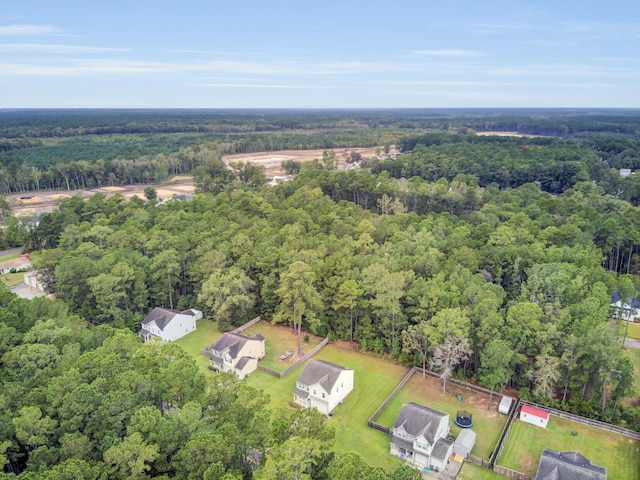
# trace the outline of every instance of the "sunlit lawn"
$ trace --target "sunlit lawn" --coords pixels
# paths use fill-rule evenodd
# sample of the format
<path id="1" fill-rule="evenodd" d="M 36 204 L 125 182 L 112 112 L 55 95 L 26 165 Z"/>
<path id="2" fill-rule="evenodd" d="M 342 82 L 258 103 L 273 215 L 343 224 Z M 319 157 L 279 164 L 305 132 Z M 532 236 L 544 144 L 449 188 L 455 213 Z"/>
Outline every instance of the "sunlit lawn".
<path id="1" fill-rule="evenodd" d="M 470 462 L 466 461 L 463 466 L 462 470 L 457 478 L 460 480 L 502 480 L 508 478 L 505 476 L 497 473 L 485 468 L 483 468 Z"/>
<path id="2" fill-rule="evenodd" d="M 281 372 L 297 361 L 296 355 L 284 360 L 280 360 L 280 356 L 287 351 L 297 353 L 297 335 L 293 334 L 291 328 L 280 325 L 275 325 L 263 320 L 243 331 L 243 334 L 249 336 L 259 333 L 265 337 L 265 356 L 260 362 L 260 364 L 275 371 Z M 308 342 L 303 341 L 307 334 L 303 332 L 301 342 L 303 354 L 318 345 L 324 339 L 313 335 L 308 335 Z"/>
<path id="3" fill-rule="evenodd" d="M 15 273 L 9 273 L 1 275 L 2 282 L 8 287 L 11 287 L 23 283 L 24 279 L 24 272 L 17 272 Z"/>
<path id="4" fill-rule="evenodd" d="M 399 459 L 389 454 L 389 436 L 367 427 L 367 420 L 375 410 L 391 392 L 409 370 L 391 362 L 355 352 L 329 343 L 313 358 L 328 360 L 354 370 L 354 390 L 348 395 L 343 404 L 337 407 L 329 421 L 336 429 L 336 450 L 342 452 L 353 451 L 359 453 L 369 464 L 389 469 L 393 469 L 402 463 Z M 293 392 L 296 380 L 305 365 L 301 365 L 281 381 L 260 371 L 253 372 L 248 380 L 251 385 L 263 390 L 271 396 L 271 408 L 290 408 L 289 404 L 293 399 Z"/>
<path id="5" fill-rule="evenodd" d="M 625 337 L 625 329 L 626 331 L 626 337 L 633 339 L 640 340 L 640 323 L 636 323 L 628 322 L 623 321 L 620 330 L 620 335 Z"/>
<path id="6" fill-rule="evenodd" d="M 589 459 L 592 463 L 606 468 L 609 479 L 640 480 L 640 442 L 624 436 L 557 417 L 552 415 L 546 429 L 523 422 L 519 420 L 515 420 L 503 452 L 498 462 L 502 466 L 531 475 L 535 474 L 542 452 L 546 448 L 561 452 L 566 451 L 577 451 Z M 576 431 L 577 435 L 571 433 Z"/>
<path id="7" fill-rule="evenodd" d="M 634 378 L 634 394 L 635 398 L 631 400 L 637 403 L 640 398 L 640 350 L 634 349 L 628 349 L 629 354 L 633 360 L 635 373 Z"/>
<path id="8" fill-rule="evenodd" d="M 472 429 L 476 432 L 476 443 L 472 451 L 474 455 L 488 460 L 497 442 L 506 422 L 507 417 L 497 412 L 497 406 L 500 400 L 500 395 L 495 395 L 492 399 L 491 409 L 487 410 L 488 395 L 477 392 L 448 383 L 446 395 L 441 393 L 441 384 L 439 380 L 428 375 L 423 379 L 421 373 L 415 373 L 408 383 L 402 388 L 375 422 L 392 428 L 403 404 L 412 401 L 449 414 L 451 425 L 451 434 L 456 437 L 461 429 L 454 422 L 458 410 L 465 410 L 473 414 L 474 425 Z M 457 394 L 462 394 L 462 401 L 458 402 Z"/>
<path id="9" fill-rule="evenodd" d="M 218 331 L 216 322 L 204 318 L 196 321 L 196 330 L 177 340 L 174 342 L 186 350 L 195 360 L 198 365 L 204 370 L 208 372 L 209 359 L 200 353 L 201 349 L 218 340 L 223 334 Z"/>
<path id="10" fill-rule="evenodd" d="M 16 253 L 9 254 L 0 256 L 0 262 L 3 262 L 19 258 L 20 254 L 20 252 L 16 252 Z"/>
<path id="11" fill-rule="evenodd" d="M 336 440 L 335 449 L 342 452 L 353 451 L 358 453 L 370 464 L 391 470 L 401 464 L 401 460 L 389 454 L 390 445 L 389 436 L 368 427 L 367 420 L 407 373 L 408 369 L 391 362 L 356 352 L 347 347 L 330 344 L 319 351 L 313 358 L 331 361 L 354 370 L 355 384 L 354 390 L 348 395 L 343 404 L 337 407 L 329 421 L 336 429 Z M 260 371 L 253 372 L 246 381 L 251 385 L 270 395 L 269 408 L 291 408 L 295 383 L 303 368 L 303 363 L 282 380 Z M 297 340 L 288 327 L 274 326 L 263 320 L 243 333 L 250 335 L 258 332 L 265 336 L 267 355 L 278 366 L 277 358 L 286 350 L 295 350 Z M 202 348 L 214 342 L 222 336 L 214 322 L 204 319 L 198 321 L 197 330 L 180 339 L 176 343 L 180 345 L 195 358 L 199 366 L 209 374 L 213 374 L 207 369 L 208 359 L 199 353 Z M 308 351 L 322 339 L 311 337 L 309 344 L 303 343 L 303 350 Z M 274 369 L 283 370 L 284 366 Z"/>

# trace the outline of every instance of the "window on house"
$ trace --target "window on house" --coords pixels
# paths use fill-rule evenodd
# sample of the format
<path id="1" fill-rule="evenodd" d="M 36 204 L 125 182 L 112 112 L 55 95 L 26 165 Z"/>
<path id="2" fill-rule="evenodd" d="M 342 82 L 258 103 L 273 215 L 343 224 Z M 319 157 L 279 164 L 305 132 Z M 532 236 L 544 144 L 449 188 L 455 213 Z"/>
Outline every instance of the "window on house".
<path id="1" fill-rule="evenodd" d="M 316 391 L 315 388 L 313 391 L 313 395 L 316 395 Z"/>
<path id="2" fill-rule="evenodd" d="M 322 393 L 322 397 L 324 400 L 325 396 L 325 393 Z"/>

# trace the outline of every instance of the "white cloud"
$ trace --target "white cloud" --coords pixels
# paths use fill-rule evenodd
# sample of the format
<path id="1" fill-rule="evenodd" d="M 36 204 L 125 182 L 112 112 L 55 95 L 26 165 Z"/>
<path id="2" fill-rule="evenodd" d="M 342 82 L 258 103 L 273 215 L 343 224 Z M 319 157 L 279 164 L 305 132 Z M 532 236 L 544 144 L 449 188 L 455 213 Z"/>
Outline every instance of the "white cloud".
<path id="1" fill-rule="evenodd" d="M 0 26 L 0 36 L 18 36 L 33 35 L 31 36 L 40 35 L 53 35 L 60 34 L 60 31 L 56 28 L 52 26 L 46 25 L 20 24 L 16 24 L 14 25 L 10 25 Z"/>
<path id="2" fill-rule="evenodd" d="M 0 44 L 0 52 L 5 52 L 9 53 L 18 52 L 37 52 L 54 54 L 58 53 L 62 54 L 75 53 L 99 53 L 126 52 L 130 49 L 121 48 L 99 47 L 81 46 L 58 44 Z"/>
<path id="3" fill-rule="evenodd" d="M 261 84 L 239 83 L 194 83 L 189 86 L 220 88 L 251 88 L 274 89 L 324 89 L 329 87 L 327 87 L 316 85 L 302 85 L 280 84 Z"/>
<path id="4" fill-rule="evenodd" d="M 412 54 L 417 55 L 427 56 L 448 57 L 478 57 L 485 56 L 484 53 L 475 51 L 459 49 L 445 49 L 441 50 L 417 50 L 411 51 Z"/>

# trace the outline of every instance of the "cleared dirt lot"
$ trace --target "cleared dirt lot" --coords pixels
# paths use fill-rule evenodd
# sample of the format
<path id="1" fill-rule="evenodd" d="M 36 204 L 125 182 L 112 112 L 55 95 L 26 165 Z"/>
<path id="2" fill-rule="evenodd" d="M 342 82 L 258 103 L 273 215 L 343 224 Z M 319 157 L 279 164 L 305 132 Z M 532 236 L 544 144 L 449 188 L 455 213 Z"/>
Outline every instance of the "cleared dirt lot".
<path id="1" fill-rule="evenodd" d="M 265 167 L 265 173 L 268 178 L 272 178 L 275 175 L 284 175 L 280 164 L 286 160 L 293 160 L 301 162 L 306 162 L 315 159 L 321 160 L 323 155 L 323 149 L 315 150 L 290 150 L 242 154 L 228 155 L 223 156 L 223 159 L 227 165 L 234 162 L 255 163 Z M 357 152 L 364 158 L 374 157 L 376 148 L 342 148 L 330 149 L 335 152 L 336 158 L 336 168 L 343 168 L 347 165 L 346 156 L 353 152 Z"/>
<path id="2" fill-rule="evenodd" d="M 80 193 L 85 199 L 96 193 L 102 193 L 109 197 L 119 193 L 128 200 L 135 195 L 144 198 L 144 189 L 149 186 L 154 186 L 159 198 L 169 198 L 174 195 L 193 193 L 195 189 L 193 179 L 187 175 L 173 178 L 170 182 L 160 184 L 142 185 L 108 186 L 93 189 L 65 191 L 61 190 L 49 191 L 42 191 L 14 194 L 6 196 L 12 208 L 14 215 L 21 216 L 32 215 L 45 212 L 49 212 L 56 208 L 60 200 Z M 234 162 L 256 163 L 265 167 L 265 173 L 268 179 L 272 178 L 276 175 L 285 175 L 280 164 L 286 160 L 293 160 L 301 162 L 306 162 L 315 159 L 322 159 L 323 149 L 315 150 L 292 150 L 230 155 L 223 156 L 223 161 L 228 165 Z M 375 156 L 375 148 L 341 148 L 332 150 L 336 153 L 336 169 L 346 168 L 346 157 L 352 152 L 357 152 L 364 158 L 369 158 Z"/>
<path id="3" fill-rule="evenodd" d="M 58 190 L 52 191 L 41 191 L 9 195 L 6 197 L 12 208 L 13 215 L 24 216 L 37 214 L 54 210 L 61 199 L 70 197 L 79 194 L 86 199 L 96 193 L 102 193 L 108 197 L 120 193 L 128 200 L 135 195 L 144 199 L 144 189 L 149 186 L 153 186 L 156 190 L 159 198 L 168 198 L 177 195 L 192 193 L 196 190 L 191 177 L 182 176 L 176 177 L 170 182 L 152 185 L 107 186 L 93 189 L 65 191 Z"/>

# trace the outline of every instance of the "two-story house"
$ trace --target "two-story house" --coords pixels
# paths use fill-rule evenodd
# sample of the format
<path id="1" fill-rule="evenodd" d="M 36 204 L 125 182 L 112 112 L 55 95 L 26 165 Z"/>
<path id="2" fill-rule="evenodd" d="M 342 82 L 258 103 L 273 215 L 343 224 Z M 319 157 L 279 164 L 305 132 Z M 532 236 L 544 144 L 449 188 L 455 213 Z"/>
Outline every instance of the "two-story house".
<path id="1" fill-rule="evenodd" d="M 141 323 L 141 329 L 138 333 L 144 342 L 154 339 L 165 342 L 173 341 L 180 338 L 196 329 L 196 321 L 202 318 L 202 312 L 198 310 L 192 309 L 181 311 L 156 307 Z"/>
<path id="2" fill-rule="evenodd" d="M 405 459 L 409 463 L 421 468 L 426 466 L 436 470 L 444 469 L 453 451 L 453 441 L 446 439 L 450 428 L 449 415 L 426 406 L 410 402 L 403 405 L 394 425 L 391 440 L 391 453 Z"/>
<path id="3" fill-rule="evenodd" d="M 219 340 L 207 348 L 206 350 L 210 359 L 210 365 L 220 371 L 224 372 L 233 371 L 238 378 L 244 378 L 257 369 L 257 361 L 265 356 L 265 338 L 260 334 L 256 334 L 251 336 L 247 336 L 237 333 L 225 333 Z"/>
<path id="4" fill-rule="evenodd" d="M 312 359 L 306 365 L 296 381 L 296 387 L 293 393 L 295 403 L 307 408 L 315 408 L 322 413 L 329 415 L 336 406 L 341 403 L 348 394 L 354 389 L 354 371 L 331 362 Z"/>

